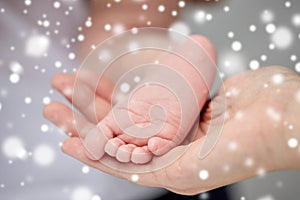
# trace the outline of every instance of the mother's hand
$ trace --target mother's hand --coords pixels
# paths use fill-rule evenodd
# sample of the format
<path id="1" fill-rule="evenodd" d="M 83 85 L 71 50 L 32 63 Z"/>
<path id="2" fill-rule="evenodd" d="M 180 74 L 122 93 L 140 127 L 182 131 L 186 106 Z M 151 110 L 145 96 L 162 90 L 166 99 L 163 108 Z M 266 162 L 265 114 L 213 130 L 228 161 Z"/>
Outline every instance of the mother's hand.
<path id="1" fill-rule="evenodd" d="M 60 103 L 52 103 L 45 108 L 44 113 L 47 118 L 59 127 L 63 127 L 66 133 L 72 133 L 72 137 L 64 141 L 62 148 L 63 152 L 95 168 L 121 178 L 127 179 L 146 186 L 162 187 L 181 194 L 194 194 L 216 188 L 271 171 L 285 169 L 300 169 L 300 163 L 299 149 L 288 146 L 290 137 L 300 141 L 299 131 L 300 127 L 297 117 L 300 113 L 300 77 L 285 67 L 266 67 L 255 71 L 247 71 L 227 79 L 224 84 L 226 93 L 219 92 L 207 106 L 202 115 L 198 131 L 198 138 L 187 146 L 187 151 L 178 159 L 168 166 L 158 170 L 135 175 L 110 168 L 98 161 L 93 161 L 87 158 L 84 147 L 74 126 L 72 110 Z M 226 117 L 223 127 L 222 133 L 212 151 L 206 157 L 199 159 L 200 150 L 205 141 L 205 134 L 210 126 L 222 116 L 222 105 L 226 100 Z M 76 76 L 60 75 L 54 78 L 53 85 L 59 91 L 64 94 L 66 86 L 72 87 Z M 103 111 L 96 116 L 100 119 L 109 111 L 110 107 L 107 101 L 110 97 L 109 90 L 98 92 L 96 103 Z M 181 150 L 185 146 L 178 146 L 167 154 L 171 154 Z M 219 109 L 219 115 L 212 115 L 212 109 Z M 156 157 L 154 161 L 159 162 L 160 157 Z M 144 167 L 151 168 L 151 162 Z M 70 96 L 65 95 L 71 101 Z M 210 130 L 216 128 L 212 126 Z"/>

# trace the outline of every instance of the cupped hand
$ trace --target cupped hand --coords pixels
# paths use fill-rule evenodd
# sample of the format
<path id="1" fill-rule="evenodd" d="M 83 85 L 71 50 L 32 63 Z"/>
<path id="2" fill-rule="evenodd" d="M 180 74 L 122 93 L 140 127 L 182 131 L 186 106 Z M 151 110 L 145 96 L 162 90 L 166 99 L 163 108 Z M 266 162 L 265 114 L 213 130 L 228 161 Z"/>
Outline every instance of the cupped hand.
<path id="1" fill-rule="evenodd" d="M 184 154 L 174 162 L 161 169 L 151 171 L 152 162 L 159 162 L 162 157 L 157 157 L 150 163 L 144 166 L 150 170 L 145 173 L 128 173 L 121 169 L 127 165 L 120 163 L 117 168 L 111 168 L 98 161 L 92 161 L 86 156 L 84 146 L 78 135 L 78 130 L 74 125 L 73 111 L 63 104 L 55 102 L 45 107 L 44 113 L 47 118 L 59 127 L 63 127 L 65 132 L 70 133 L 73 137 L 68 138 L 63 144 L 62 149 L 65 153 L 86 164 L 115 176 L 133 181 L 140 185 L 162 187 L 181 194 L 194 194 L 216 188 L 271 171 L 285 169 L 300 169 L 299 151 L 295 148 L 290 148 L 288 140 L 292 137 L 299 140 L 299 125 L 295 114 L 300 113 L 299 104 L 300 77 L 285 67 L 265 67 L 255 71 L 247 71 L 227 79 L 224 83 L 225 95 L 223 89 L 209 102 L 202 114 L 198 130 L 198 137 L 187 146 L 182 145 L 175 148 L 166 154 L 173 154 L 187 148 Z M 212 150 L 203 158 L 198 157 L 208 135 L 215 125 L 214 121 L 221 121 L 222 114 L 226 114 L 221 134 Z M 102 111 L 97 113 L 100 120 L 111 109 L 108 101 L 110 97 L 109 82 L 107 87 L 97 90 L 96 105 Z M 73 86 L 75 79 L 75 75 L 57 75 L 53 81 L 53 86 L 67 97 L 71 102 L 71 97 L 64 88 Z M 89 115 L 88 110 L 78 104 L 79 110 L 85 111 L 84 115 Z M 227 103 L 224 111 L 223 109 L 224 101 Z"/>

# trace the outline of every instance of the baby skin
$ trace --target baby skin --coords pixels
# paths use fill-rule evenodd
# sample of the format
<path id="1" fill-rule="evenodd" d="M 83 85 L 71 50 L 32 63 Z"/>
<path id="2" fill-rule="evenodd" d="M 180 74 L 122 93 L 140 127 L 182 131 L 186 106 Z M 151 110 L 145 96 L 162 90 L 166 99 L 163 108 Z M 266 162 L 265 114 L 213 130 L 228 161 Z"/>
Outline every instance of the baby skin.
<path id="1" fill-rule="evenodd" d="M 180 145 L 186 137 L 196 120 L 208 96 L 209 88 L 213 82 L 215 74 L 215 67 L 214 62 L 216 58 L 214 49 L 211 43 L 205 38 L 201 36 L 192 36 L 192 39 L 202 47 L 205 51 L 199 53 L 204 53 L 209 54 L 204 56 L 194 55 L 201 57 L 198 64 L 204 67 L 199 72 L 191 65 L 179 58 L 168 56 L 159 62 L 170 67 L 185 80 L 193 93 L 196 104 L 192 102 L 192 97 L 184 93 L 186 89 L 179 84 L 172 84 L 176 87 L 173 93 L 171 88 L 166 87 L 162 84 L 143 84 L 130 92 L 124 100 L 117 102 L 103 119 L 93 128 L 88 131 L 83 139 L 86 149 L 88 157 L 93 160 L 99 160 L 106 154 L 116 159 L 120 162 L 125 163 L 131 162 L 137 164 L 144 164 L 150 162 L 154 156 L 162 156 L 176 146 Z M 62 87 L 58 80 L 54 80 L 54 87 L 60 91 L 59 87 Z M 148 76 L 156 76 L 154 72 Z M 181 92 L 181 96 L 175 93 Z"/>

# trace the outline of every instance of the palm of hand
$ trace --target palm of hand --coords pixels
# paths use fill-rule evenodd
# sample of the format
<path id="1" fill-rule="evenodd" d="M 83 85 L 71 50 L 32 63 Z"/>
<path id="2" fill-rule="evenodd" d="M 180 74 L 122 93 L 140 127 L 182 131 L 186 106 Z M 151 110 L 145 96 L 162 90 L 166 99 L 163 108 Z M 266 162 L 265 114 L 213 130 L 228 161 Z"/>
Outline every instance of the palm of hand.
<path id="1" fill-rule="evenodd" d="M 208 105 L 202 116 L 202 119 L 199 125 L 199 136 L 201 137 L 194 142 L 184 156 L 163 172 L 157 172 L 157 174 L 168 174 L 157 182 L 167 180 L 163 185 L 174 192 L 186 194 L 192 194 L 222 186 L 257 175 L 263 175 L 267 172 L 284 168 L 282 164 L 288 155 L 282 155 L 283 149 L 287 148 L 282 132 L 282 126 L 284 120 L 289 121 L 285 113 L 288 109 L 289 102 L 293 99 L 299 85 L 299 78 L 295 74 L 285 67 L 266 67 L 256 71 L 248 71 L 232 77 L 226 80 L 224 84 L 225 96 L 221 90 Z M 199 153 L 201 148 L 205 142 L 205 138 L 201 136 L 208 131 L 208 128 L 212 121 L 216 120 L 222 115 L 211 116 L 213 107 L 216 109 L 222 108 L 221 104 L 225 101 L 224 96 L 226 100 L 225 120 L 222 133 L 212 151 L 204 159 L 199 159 Z M 206 178 L 201 176 L 202 171 L 209 172 L 209 179 L 202 180 Z M 178 184 L 174 183 L 179 179 L 185 180 Z M 193 163 L 191 166 L 183 163 Z M 216 112 L 222 113 L 222 109 Z"/>
<path id="2" fill-rule="evenodd" d="M 138 184 L 150 186 L 163 187 L 178 193 L 187 194 L 192 194 L 208 190 L 225 185 L 257 175 L 269 171 L 275 170 L 281 167 L 277 156 L 282 149 L 282 136 L 278 133 L 278 129 L 282 128 L 282 120 L 286 118 L 284 114 L 289 105 L 286 102 L 293 98 L 295 91 L 299 85 L 299 80 L 294 84 L 295 75 L 286 68 L 278 67 L 270 67 L 260 69 L 256 71 L 248 71 L 230 78 L 224 82 L 226 102 L 226 117 L 223 128 L 222 133 L 212 151 L 204 159 L 199 159 L 199 154 L 201 147 L 205 141 L 205 137 L 203 137 L 214 120 L 218 119 L 220 115 L 212 115 L 212 109 L 218 109 L 218 105 L 224 102 L 222 91 L 218 93 L 203 112 L 199 127 L 198 136 L 188 147 L 187 151 L 177 160 L 168 166 L 162 169 L 139 175 Z M 84 151 L 84 147 L 78 137 L 66 139 L 62 148 L 64 152 L 77 159 L 89 165 L 118 177 L 125 178 L 131 180 L 131 173 L 127 173 L 112 169 L 100 162 L 92 161 L 85 156 Z M 63 106 L 56 103 L 48 106 L 45 111 L 45 115 L 51 120 L 51 112 L 52 113 L 58 110 L 62 110 Z M 147 164 L 147 168 L 151 171 L 152 166 L 162 158 L 156 156 L 153 161 Z M 173 149 L 165 155 L 171 154 L 185 147 L 179 146 Z M 70 115 L 71 110 L 65 110 L 63 116 Z M 127 164 L 118 163 L 120 169 Z M 58 125 L 60 120 L 52 121 Z M 274 144 L 278 144 L 278 148 L 274 148 Z M 225 110 L 220 109 L 219 114 Z"/>

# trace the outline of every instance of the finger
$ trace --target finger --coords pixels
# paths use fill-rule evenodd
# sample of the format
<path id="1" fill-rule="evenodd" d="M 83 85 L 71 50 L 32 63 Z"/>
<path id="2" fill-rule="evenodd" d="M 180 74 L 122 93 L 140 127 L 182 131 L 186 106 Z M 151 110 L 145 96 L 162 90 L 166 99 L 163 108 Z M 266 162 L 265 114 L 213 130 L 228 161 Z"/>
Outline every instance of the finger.
<path id="1" fill-rule="evenodd" d="M 83 82 L 88 85 L 91 89 L 95 89 L 96 94 L 102 97 L 109 102 L 111 102 L 112 98 L 113 91 L 114 89 L 114 85 L 107 77 L 103 76 L 98 76 L 98 74 L 92 71 L 84 70 L 80 70 L 80 71 L 76 73 L 76 77 Z"/>
<path id="2" fill-rule="evenodd" d="M 64 141 L 62 147 L 61 147 L 63 152 L 68 155 L 88 165 L 104 172 L 120 178 L 124 178 L 129 179 L 129 175 L 126 173 L 111 169 L 102 164 L 98 161 L 94 161 L 88 158 L 86 155 L 85 151 L 86 151 L 84 146 L 82 142 L 79 138 L 68 138 L 68 139 Z"/>
<path id="3" fill-rule="evenodd" d="M 74 125 L 74 117 L 73 112 L 70 108 L 63 104 L 58 102 L 53 102 L 45 106 L 43 111 L 44 117 L 50 121 L 63 131 L 69 135 L 72 136 L 78 136 L 78 133 Z"/>
<path id="4" fill-rule="evenodd" d="M 73 75 L 65 74 L 56 74 L 53 78 L 52 77 L 51 86 L 65 96 L 65 97 L 70 103 L 72 100 L 73 89 L 74 83 L 74 77 Z"/>
<path id="5" fill-rule="evenodd" d="M 103 77 L 98 77 L 97 74 L 83 70 L 79 70 L 81 71 L 71 75 L 69 74 L 58 74 L 52 78 L 52 86 L 57 89 L 61 91 L 66 90 L 64 91 L 69 97 L 70 101 L 72 96 L 71 96 L 67 94 L 72 94 L 72 90 L 74 86 L 75 80 L 80 80 L 93 90 L 95 90 L 95 93 L 109 102 L 111 101 L 112 93 L 113 93 L 114 85 L 107 77 L 101 76 Z M 95 84 L 97 84 L 96 86 L 95 88 Z M 65 78 L 65 83 L 64 81 Z"/>
<path id="6" fill-rule="evenodd" d="M 72 99 L 72 104 L 82 113 L 86 116 L 88 120 L 96 124 L 99 120 L 98 115 L 102 118 L 104 116 L 109 112 L 110 108 L 110 104 L 105 100 L 96 96 L 95 92 L 87 85 L 83 82 L 77 79 L 74 87 Z"/>
<path id="7" fill-rule="evenodd" d="M 80 137 L 84 139 L 90 130 L 91 128 L 95 127 L 95 125 L 91 123 L 81 115 L 71 110 L 70 108 L 63 104 L 58 102 L 53 102 L 45 106 L 43 113 L 46 119 L 47 119 L 53 123 L 63 131 L 70 136 Z"/>
<path id="8" fill-rule="evenodd" d="M 95 96 L 94 92 L 84 83 L 82 81 L 76 80 L 74 75 L 62 74 L 57 74 L 52 80 L 52 86 L 62 94 L 66 97 L 66 99 L 70 102 L 82 113 L 92 122 L 96 123 L 102 119 L 110 110 L 110 106 L 108 102 L 102 98 Z M 77 91 L 75 95 L 73 95 L 75 81 L 77 81 Z"/>

